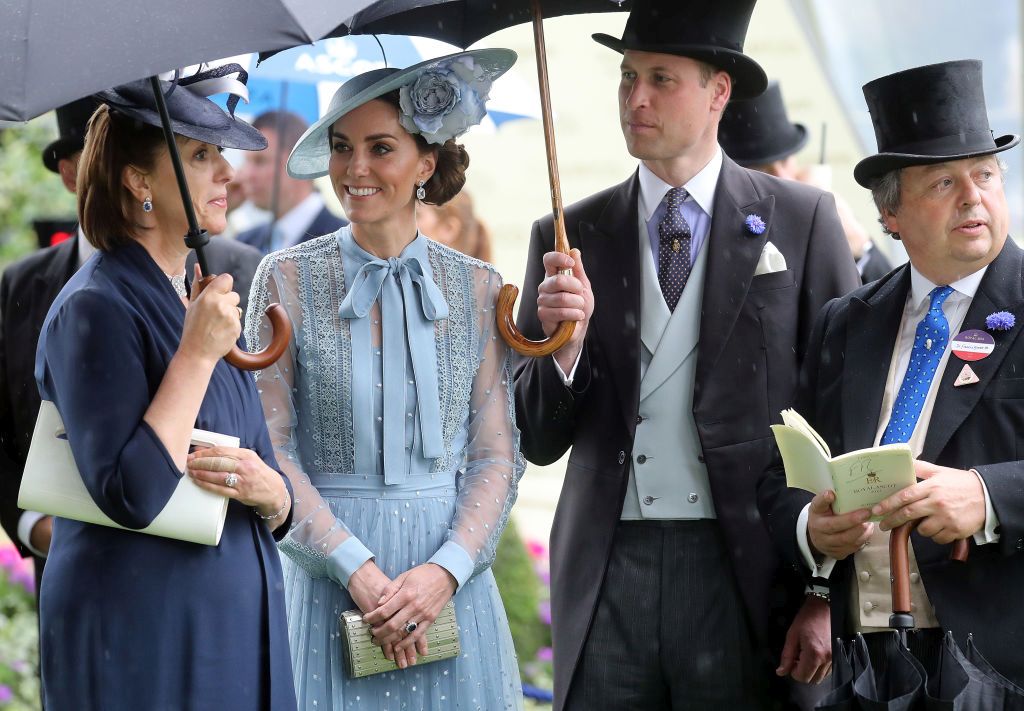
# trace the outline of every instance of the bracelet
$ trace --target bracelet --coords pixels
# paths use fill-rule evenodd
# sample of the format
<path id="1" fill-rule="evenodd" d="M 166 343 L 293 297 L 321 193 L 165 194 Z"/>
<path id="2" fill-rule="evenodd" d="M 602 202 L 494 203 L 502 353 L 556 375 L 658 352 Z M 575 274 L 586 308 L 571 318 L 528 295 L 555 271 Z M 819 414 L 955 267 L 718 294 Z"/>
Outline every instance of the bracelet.
<path id="1" fill-rule="evenodd" d="M 260 514 L 258 508 L 253 508 L 254 511 L 261 520 L 273 520 L 278 518 L 283 514 L 290 504 L 290 497 L 286 494 L 283 505 L 277 512 L 271 515 L 264 515 Z"/>
<path id="2" fill-rule="evenodd" d="M 830 602 L 830 592 L 828 588 L 820 585 L 810 584 L 805 589 L 805 596 L 818 598 L 826 602 Z"/>

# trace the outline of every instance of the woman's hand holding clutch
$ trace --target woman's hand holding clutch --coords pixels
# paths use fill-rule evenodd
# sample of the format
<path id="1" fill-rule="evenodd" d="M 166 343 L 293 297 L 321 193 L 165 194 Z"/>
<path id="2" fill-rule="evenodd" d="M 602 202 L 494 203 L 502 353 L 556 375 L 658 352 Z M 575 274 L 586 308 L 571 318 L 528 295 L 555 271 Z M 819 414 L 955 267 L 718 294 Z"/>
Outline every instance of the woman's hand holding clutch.
<path id="1" fill-rule="evenodd" d="M 272 530 L 287 518 L 290 499 L 280 473 L 270 468 L 253 450 L 227 447 L 213 447 L 197 450 L 188 455 L 187 466 L 189 475 L 199 487 L 255 508 L 257 515 L 266 521 Z"/>
<path id="2" fill-rule="evenodd" d="M 363 617 L 372 626 L 374 639 L 382 645 L 393 645 L 396 653 L 415 651 L 424 656 L 429 652 L 425 635 L 427 629 L 455 593 L 457 586 L 455 578 L 444 568 L 434 563 L 427 563 L 415 567 L 403 573 L 387 586 L 377 602 L 379 607 Z"/>
<path id="3" fill-rule="evenodd" d="M 367 561 L 351 575 L 347 588 L 350 595 L 358 608 L 364 613 L 375 610 L 386 589 L 392 582 L 371 559 Z M 382 651 L 387 658 L 398 664 L 401 669 L 416 663 L 415 650 L 402 651 L 396 654 L 392 644 L 383 645 Z"/>

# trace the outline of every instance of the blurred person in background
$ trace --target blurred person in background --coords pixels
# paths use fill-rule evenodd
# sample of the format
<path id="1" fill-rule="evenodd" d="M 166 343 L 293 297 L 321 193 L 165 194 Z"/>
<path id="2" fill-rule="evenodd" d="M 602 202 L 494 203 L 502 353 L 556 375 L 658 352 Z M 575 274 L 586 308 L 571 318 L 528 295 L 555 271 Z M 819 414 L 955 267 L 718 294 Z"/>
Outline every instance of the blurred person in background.
<path id="1" fill-rule="evenodd" d="M 417 223 L 422 232 L 434 240 L 484 262 L 492 262 L 492 248 L 490 232 L 485 223 L 476 216 L 472 198 L 468 191 L 464 190 L 449 201 L 441 205 L 422 203 L 417 210 Z"/>
<path id="2" fill-rule="evenodd" d="M 235 239 L 258 249 L 263 254 L 283 249 L 319 236 L 332 233 L 348 222 L 330 212 L 312 181 L 292 178 L 287 172 L 286 159 L 292 148 L 309 127 L 303 118 L 293 113 L 285 111 L 269 111 L 257 116 L 252 124 L 267 138 L 268 150 L 248 154 L 237 178 L 241 182 L 248 200 L 258 208 L 269 212 L 271 220 L 239 233 Z"/>

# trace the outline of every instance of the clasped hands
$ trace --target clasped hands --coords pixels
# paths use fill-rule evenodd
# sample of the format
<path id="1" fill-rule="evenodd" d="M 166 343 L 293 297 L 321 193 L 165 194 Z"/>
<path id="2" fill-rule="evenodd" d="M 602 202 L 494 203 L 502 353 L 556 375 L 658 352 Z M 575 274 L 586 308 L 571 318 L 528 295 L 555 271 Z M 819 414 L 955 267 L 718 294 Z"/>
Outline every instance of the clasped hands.
<path id="1" fill-rule="evenodd" d="M 457 581 L 447 570 L 433 563 L 418 565 L 392 579 L 383 573 L 373 560 L 369 560 L 354 572 L 349 580 L 348 591 L 357 606 L 364 614 L 363 620 L 370 624 L 375 644 L 381 646 L 386 657 L 402 668 L 415 664 L 417 655 L 424 656 L 430 652 L 425 633 L 457 589 Z M 410 622 L 415 622 L 417 626 L 414 632 L 406 633 L 405 627 Z"/>
<path id="2" fill-rule="evenodd" d="M 834 491 L 825 491 L 815 496 L 809 507 L 807 532 L 810 545 L 818 553 L 840 560 L 859 550 L 868 542 L 874 531 L 874 524 L 867 519 L 873 516 L 882 516 L 879 526 L 882 531 L 889 531 L 909 521 L 922 519 L 916 531 L 940 544 L 946 544 L 969 537 L 983 528 L 986 518 L 986 503 L 982 484 L 975 472 L 938 466 L 924 461 L 914 460 L 915 475 L 920 481 L 892 495 L 870 509 L 860 509 L 842 514 L 833 514 Z"/>

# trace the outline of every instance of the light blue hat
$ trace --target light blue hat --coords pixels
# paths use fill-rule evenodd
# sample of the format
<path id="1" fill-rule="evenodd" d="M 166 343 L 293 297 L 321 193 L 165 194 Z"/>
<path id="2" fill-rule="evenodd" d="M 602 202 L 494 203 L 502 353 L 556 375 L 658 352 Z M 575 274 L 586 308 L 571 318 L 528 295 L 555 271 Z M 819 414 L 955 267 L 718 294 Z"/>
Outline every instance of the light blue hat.
<path id="1" fill-rule="evenodd" d="M 518 55 L 510 49 L 483 49 L 461 52 L 422 62 L 404 69 L 388 68 L 372 70 L 351 78 L 340 87 L 332 98 L 326 114 L 306 131 L 292 150 L 287 163 L 288 174 L 297 179 L 317 178 L 327 174 L 330 157 L 328 130 L 342 116 L 371 100 L 378 98 L 396 89 L 400 89 L 399 123 L 411 133 L 422 135 L 428 142 L 439 145 L 462 134 L 481 121 L 486 112 L 485 105 L 492 83 L 515 63 Z"/>

